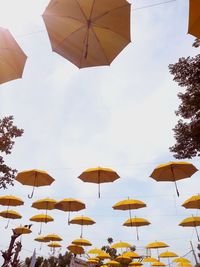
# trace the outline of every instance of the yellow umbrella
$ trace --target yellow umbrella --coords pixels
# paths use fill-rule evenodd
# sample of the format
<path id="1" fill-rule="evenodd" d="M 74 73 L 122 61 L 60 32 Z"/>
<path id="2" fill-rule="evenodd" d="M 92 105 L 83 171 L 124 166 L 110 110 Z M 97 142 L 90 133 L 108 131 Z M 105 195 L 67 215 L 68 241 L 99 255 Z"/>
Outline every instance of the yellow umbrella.
<path id="1" fill-rule="evenodd" d="M 199 27 L 200 21 L 200 10 L 199 1 L 197 0 L 190 0 L 189 3 L 189 18 L 188 29 L 188 33 L 196 37 L 196 38 L 200 38 L 200 31 Z"/>
<path id="2" fill-rule="evenodd" d="M 162 262 L 158 261 L 154 262 L 150 265 L 155 266 L 166 266 L 166 264 Z"/>
<path id="3" fill-rule="evenodd" d="M 16 228 L 15 227 L 14 232 L 17 234 L 28 234 L 32 232 L 28 227 L 20 226 Z"/>
<path id="4" fill-rule="evenodd" d="M 169 245 L 163 242 L 157 241 L 150 243 L 145 247 L 148 249 L 153 249 L 164 248 L 169 247 Z"/>
<path id="5" fill-rule="evenodd" d="M 7 29 L 0 27 L 0 84 L 13 80 L 23 77 L 22 76 L 27 57 L 18 44 L 11 34 Z"/>
<path id="6" fill-rule="evenodd" d="M 13 210 L 4 210 L 6 211 L 1 211 L 0 214 L 0 216 L 8 219 L 7 226 L 6 224 L 5 228 L 8 228 L 9 223 L 10 219 L 21 219 L 22 217 L 19 213 Z"/>
<path id="7" fill-rule="evenodd" d="M 56 203 L 55 208 L 63 211 L 68 212 L 68 223 L 69 225 L 70 216 L 70 212 L 79 211 L 86 208 L 85 204 L 79 200 L 71 198 L 66 198 Z"/>
<path id="8" fill-rule="evenodd" d="M 44 240 L 51 241 L 62 241 L 62 239 L 59 235 L 53 234 L 49 234 L 44 237 L 46 239 Z"/>
<path id="9" fill-rule="evenodd" d="M 101 260 L 108 259 L 112 258 L 111 257 L 108 253 L 104 252 L 102 252 L 98 254 L 97 257 L 98 258 Z"/>
<path id="10" fill-rule="evenodd" d="M 177 266 L 186 267 L 192 267 L 194 266 L 190 263 L 186 262 L 180 262 L 182 263 L 178 263 Z"/>
<path id="11" fill-rule="evenodd" d="M 88 259 L 86 262 L 90 264 L 98 264 L 99 262 L 99 258 L 98 260 L 92 259 Z"/>
<path id="12" fill-rule="evenodd" d="M 24 201 L 20 200 L 22 199 L 11 195 L 7 195 L 5 196 L 0 196 L 0 205 L 7 206 L 8 210 L 10 206 L 16 206 L 23 205 L 24 203 Z"/>
<path id="13" fill-rule="evenodd" d="M 119 255 L 121 256 L 118 256 L 114 259 L 117 261 L 122 264 L 128 264 L 133 260 L 131 258 L 123 255 Z"/>
<path id="14" fill-rule="evenodd" d="M 91 260 L 95 260 L 93 261 L 99 262 L 100 259 L 97 257 L 92 257 L 88 259 Z"/>
<path id="15" fill-rule="evenodd" d="M 143 218 L 142 218 L 134 217 L 136 218 L 131 218 L 127 220 L 123 223 L 123 226 L 134 227 L 136 227 L 137 235 L 137 240 L 139 240 L 138 227 L 149 225 L 150 223 L 149 221 Z"/>
<path id="16" fill-rule="evenodd" d="M 41 223 L 40 225 L 40 229 L 38 234 L 41 234 L 42 230 L 42 223 L 45 223 L 46 223 L 54 221 L 53 217 L 49 216 L 51 215 L 43 214 L 39 214 L 34 216 L 33 216 L 29 219 L 30 221 L 39 222 Z"/>
<path id="17" fill-rule="evenodd" d="M 42 243 L 45 243 L 50 242 L 46 240 L 44 236 L 39 236 L 34 239 L 34 240 L 41 243 L 40 247 L 40 251 L 42 247 Z"/>
<path id="18" fill-rule="evenodd" d="M 133 246 L 129 243 L 120 241 L 121 242 L 113 243 L 115 244 L 111 245 L 111 248 L 116 248 L 114 249 L 121 248 L 129 248 Z"/>
<path id="19" fill-rule="evenodd" d="M 133 262 L 129 263 L 129 266 L 140 266 L 144 265 L 140 262 Z"/>
<path id="20" fill-rule="evenodd" d="M 173 262 L 177 263 L 175 262 L 180 263 L 187 263 L 185 262 L 190 263 L 190 261 L 186 258 L 182 257 L 178 257 L 180 258 L 176 258 L 171 261 Z"/>
<path id="21" fill-rule="evenodd" d="M 114 260 L 111 260 L 106 263 L 108 266 L 119 266 L 120 264 L 120 263 Z"/>
<path id="22" fill-rule="evenodd" d="M 38 201 L 33 202 L 31 207 L 41 210 L 51 210 L 55 209 L 55 204 L 57 203 L 56 200 L 48 198 L 43 198 L 45 199 L 36 200 Z"/>
<path id="23" fill-rule="evenodd" d="M 84 254 L 84 250 L 82 246 L 77 245 L 73 244 L 71 244 L 67 247 L 69 251 L 75 254 L 81 254 L 79 255 Z"/>
<path id="24" fill-rule="evenodd" d="M 76 239 L 72 241 L 72 244 L 83 246 L 91 246 L 92 245 L 88 240 L 84 239 Z"/>
<path id="25" fill-rule="evenodd" d="M 175 253 L 170 251 L 165 251 L 167 252 L 163 252 L 159 254 L 159 258 L 168 258 L 168 264 L 170 267 L 170 263 L 169 258 L 177 257 L 179 256 Z"/>
<path id="26" fill-rule="evenodd" d="M 120 178 L 118 174 L 113 170 L 109 168 L 105 168 L 97 167 L 98 168 L 93 168 L 87 169 L 80 175 L 79 175 L 78 179 L 79 177 L 82 181 L 92 183 L 97 183 L 98 185 L 98 195 L 100 199 L 100 184 L 103 183 L 113 182 L 119 178 Z"/>
<path id="27" fill-rule="evenodd" d="M 76 224 L 81 225 L 81 233 L 80 238 L 82 238 L 83 232 L 83 225 L 92 225 L 96 223 L 96 222 L 91 219 L 91 218 L 83 216 L 79 216 L 81 217 L 76 217 L 70 220 L 69 223 L 72 224 Z"/>
<path id="28" fill-rule="evenodd" d="M 185 219 L 182 221 L 181 222 L 179 225 L 179 226 L 188 227 L 194 227 L 196 232 L 198 241 L 200 241 L 199 234 L 198 236 L 197 226 L 200 226 L 200 216 L 191 216 L 193 217 L 189 217 Z"/>
<path id="29" fill-rule="evenodd" d="M 62 246 L 58 243 L 56 242 L 52 242 L 48 244 L 48 246 L 53 248 L 60 247 Z"/>
<path id="30" fill-rule="evenodd" d="M 175 183 L 176 191 L 178 196 L 179 196 L 179 192 L 177 186 L 176 181 L 182 179 L 191 177 L 198 169 L 192 164 L 187 162 L 168 162 L 170 163 L 162 164 L 158 165 L 151 174 L 150 177 L 151 177 L 157 181 L 171 181 Z"/>
<path id="31" fill-rule="evenodd" d="M 186 200 L 186 201 L 181 205 L 187 209 L 200 209 L 200 196 L 199 194 L 194 196 L 193 196 Z"/>
<path id="32" fill-rule="evenodd" d="M 117 0 L 107 1 L 78 1 L 51 0 L 44 13 L 43 17 L 51 43 L 52 50 L 64 57 L 80 68 L 105 65 L 110 65 L 113 60 L 130 42 L 130 4 L 125 0 L 115 1 Z"/>
<path id="33" fill-rule="evenodd" d="M 53 181 L 54 183 L 54 178 L 51 177 L 47 172 L 39 170 L 33 169 L 34 170 L 30 170 L 19 172 L 16 177 L 16 180 L 22 184 L 25 185 L 33 186 L 33 189 L 31 195 L 28 195 L 29 198 L 32 198 L 33 196 L 35 187 L 45 186 L 50 185 Z"/>
<path id="34" fill-rule="evenodd" d="M 154 262 L 159 261 L 155 258 L 149 257 L 147 257 L 143 259 L 143 262 Z"/>
<path id="35" fill-rule="evenodd" d="M 125 252 L 121 255 L 127 256 L 134 259 L 134 258 L 137 259 L 135 258 L 140 258 L 140 255 L 137 253 L 132 251 L 129 251 Z"/>
<path id="36" fill-rule="evenodd" d="M 103 250 L 96 248 L 92 248 L 94 249 L 89 249 L 91 250 L 87 251 L 87 254 L 99 254 L 105 252 Z"/>

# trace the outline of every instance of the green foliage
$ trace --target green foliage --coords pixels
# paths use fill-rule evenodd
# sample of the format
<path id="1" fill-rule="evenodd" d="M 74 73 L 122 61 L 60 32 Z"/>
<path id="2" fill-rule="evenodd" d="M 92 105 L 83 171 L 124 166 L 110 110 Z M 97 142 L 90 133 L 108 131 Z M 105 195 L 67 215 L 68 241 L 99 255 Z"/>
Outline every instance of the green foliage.
<path id="1" fill-rule="evenodd" d="M 179 86 L 184 87 L 186 92 L 181 92 L 177 95 L 181 101 L 177 111 L 175 112 L 177 116 L 181 117 L 173 130 L 176 143 L 174 146 L 170 147 L 170 151 L 174 153 L 175 158 L 179 159 L 192 158 L 196 156 L 200 156 L 200 53 L 194 57 L 180 58 L 178 62 L 174 64 L 169 65 L 170 74 L 174 75 L 173 80 L 177 82 Z M 200 44 L 200 40 L 197 39 L 193 45 L 197 48 Z"/>
<path id="2" fill-rule="evenodd" d="M 19 129 L 14 125 L 13 124 L 13 116 L 9 116 L 7 117 L 2 118 L 4 119 L 0 119 L 0 152 L 7 154 L 11 154 L 11 152 L 15 142 L 14 139 L 23 135 L 23 129 Z M 17 172 L 17 170 L 10 167 L 4 163 L 4 159 L 3 156 L 0 156 L 0 188 L 6 189 L 8 184 L 9 185 L 13 185 L 13 180 L 15 179 L 15 175 Z"/>

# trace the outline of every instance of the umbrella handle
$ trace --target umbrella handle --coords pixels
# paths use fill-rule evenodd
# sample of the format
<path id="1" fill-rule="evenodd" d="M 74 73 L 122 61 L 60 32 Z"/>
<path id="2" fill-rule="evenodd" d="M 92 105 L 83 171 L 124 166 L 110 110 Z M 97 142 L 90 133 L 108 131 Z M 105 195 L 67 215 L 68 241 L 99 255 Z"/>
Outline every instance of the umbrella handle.
<path id="1" fill-rule="evenodd" d="M 70 225 L 70 210 L 68 213 L 68 225 Z"/>
<path id="2" fill-rule="evenodd" d="M 179 193 L 177 185 L 176 180 L 174 180 L 175 184 L 176 191 L 178 198 L 180 194 Z"/>
<path id="3" fill-rule="evenodd" d="M 41 221 L 40 228 L 40 229 L 38 233 L 40 235 L 42 232 L 42 223 Z"/>
<path id="4" fill-rule="evenodd" d="M 98 183 L 98 198 L 100 198 L 100 183 Z"/>
<path id="5" fill-rule="evenodd" d="M 8 219 L 7 226 L 6 224 L 5 229 L 7 229 L 9 225 L 10 219 Z"/>
<path id="6" fill-rule="evenodd" d="M 138 241 L 139 239 L 138 227 L 136 226 L 137 239 Z"/>
<path id="7" fill-rule="evenodd" d="M 80 238 L 84 237 L 83 236 L 83 225 L 81 223 L 81 233 Z"/>
<path id="8" fill-rule="evenodd" d="M 28 195 L 28 197 L 30 200 L 33 196 L 35 188 L 35 187 L 34 185 L 32 191 L 31 195 Z"/>

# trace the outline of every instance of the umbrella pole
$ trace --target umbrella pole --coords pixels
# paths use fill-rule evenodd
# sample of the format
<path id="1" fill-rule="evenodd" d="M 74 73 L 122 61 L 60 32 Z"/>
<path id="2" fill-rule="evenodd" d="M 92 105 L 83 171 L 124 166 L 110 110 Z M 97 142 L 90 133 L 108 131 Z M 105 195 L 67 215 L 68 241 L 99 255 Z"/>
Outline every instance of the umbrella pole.
<path id="1" fill-rule="evenodd" d="M 198 233 L 196 225 L 195 228 L 194 226 L 197 237 L 199 243 L 200 241 L 199 234 Z"/>
<path id="2" fill-rule="evenodd" d="M 70 210 L 68 213 L 68 225 L 70 225 Z"/>
<path id="3" fill-rule="evenodd" d="M 83 225 L 81 223 L 81 233 L 80 238 L 82 238 L 83 234 Z"/>
<path id="4" fill-rule="evenodd" d="M 98 196 L 100 199 L 100 183 L 98 183 Z"/>
<path id="5" fill-rule="evenodd" d="M 31 199 L 33 196 L 35 188 L 37 176 L 37 172 L 36 171 L 33 185 L 33 187 L 31 195 L 27 195 L 29 196 L 27 197 Z"/>
<path id="6" fill-rule="evenodd" d="M 176 180 L 174 180 L 175 184 L 176 191 L 178 198 L 180 194 L 179 193 L 177 185 Z"/>
<path id="7" fill-rule="evenodd" d="M 42 221 L 40 224 L 40 229 L 38 233 L 40 235 L 42 232 Z"/>
<path id="8" fill-rule="evenodd" d="M 7 225 L 6 224 L 5 229 L 7 229 L 9 225 L 10 219 L 11 218 L 8 218 Z"/>
<path id="9" fill-rule="evenodd" d="M 136 226 L 137 239 L 138 241 L 139 239 L 138 227 Z"/>

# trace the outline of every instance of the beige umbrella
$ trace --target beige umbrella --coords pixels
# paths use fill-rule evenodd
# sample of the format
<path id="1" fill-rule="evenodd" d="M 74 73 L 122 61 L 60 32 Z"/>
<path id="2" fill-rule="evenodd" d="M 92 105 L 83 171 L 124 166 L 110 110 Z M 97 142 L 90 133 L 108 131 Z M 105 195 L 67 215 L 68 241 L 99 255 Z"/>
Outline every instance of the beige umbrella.
<path id="1" fill-rule="evenodd" d="M 130 4 L 125 0 L 89 0 L 85 1 L 65 0 L 51 0 L 44 13 L 43 14 L 43 18 L 47 29 L 51 44 L 53 50 L 80 68 L 105 65 L 110 65 L 113 60 L 130 42 Z"/>
<path id="2" fill-rule="evenodd" d="M 2 27 L 0 27 L 0 84 L 13 80 L 23 77 L 22 76 L 27 57 L 18 44 L 14 38 L 8 30 Z"/>

